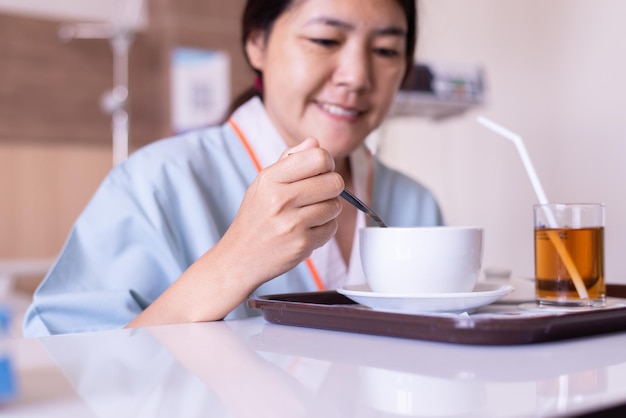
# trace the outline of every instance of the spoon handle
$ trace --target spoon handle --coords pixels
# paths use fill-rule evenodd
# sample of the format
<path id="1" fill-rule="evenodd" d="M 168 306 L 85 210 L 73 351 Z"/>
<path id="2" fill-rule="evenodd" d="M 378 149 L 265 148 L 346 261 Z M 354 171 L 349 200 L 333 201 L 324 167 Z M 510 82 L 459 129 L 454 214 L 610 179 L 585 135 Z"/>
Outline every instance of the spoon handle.
<path id="1" fill-rule="evenodd" d="M 369 207 L 348 190 L 344 189 L 341 193 L 340 196 L 357 208 L 366 214 L 380 227 L 387 227 L 387 226 L 376 212 Z"/>

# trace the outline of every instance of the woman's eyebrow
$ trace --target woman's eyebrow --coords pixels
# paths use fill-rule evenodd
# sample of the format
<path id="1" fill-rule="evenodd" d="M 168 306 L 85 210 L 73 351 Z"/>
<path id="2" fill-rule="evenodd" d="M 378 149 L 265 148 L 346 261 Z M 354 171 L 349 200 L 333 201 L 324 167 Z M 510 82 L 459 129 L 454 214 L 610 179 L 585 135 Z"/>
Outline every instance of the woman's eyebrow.
<path id="1" fill-rule="evenodd" d="M 317 17 L 310 20 L 304 25 L 306 26 L 316 24 L 321 24 L 335 27 L 346 30 L 354 30 L 356 26 L 348 22 L 344 21 L 335 18 L 320 16 L 322 17 Z M 381 35 L 388 35 L 404 37 L 406 36 L 406 31 L 403 27 L 389 26 L 387 27 L 382 27 L 374 30 L 375 33 Z"/>

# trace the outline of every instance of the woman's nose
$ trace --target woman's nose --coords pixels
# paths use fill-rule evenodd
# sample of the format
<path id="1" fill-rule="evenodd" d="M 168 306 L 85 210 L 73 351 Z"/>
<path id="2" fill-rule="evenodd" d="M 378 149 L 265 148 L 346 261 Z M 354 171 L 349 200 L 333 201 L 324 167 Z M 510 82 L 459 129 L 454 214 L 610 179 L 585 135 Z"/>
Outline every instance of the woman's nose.
<path id="1" fill-rule="evenodd" d="M 358 48 L 354 47 L 344 49 L 338 58 L 337 67 L 335 70 L 334 79 L 336 83 L 353 91 L 363 91 L 369 89 L 372 84 L 372 66 L 368 52 L 363 48 Z"/>

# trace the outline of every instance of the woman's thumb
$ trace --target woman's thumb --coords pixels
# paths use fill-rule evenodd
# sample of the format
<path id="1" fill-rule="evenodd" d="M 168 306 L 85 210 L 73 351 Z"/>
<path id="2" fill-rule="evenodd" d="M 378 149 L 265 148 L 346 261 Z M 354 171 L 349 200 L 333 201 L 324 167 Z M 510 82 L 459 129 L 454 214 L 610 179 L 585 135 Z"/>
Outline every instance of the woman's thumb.
<path id="1" fill-rule="evenodd" d="M 281 157 L 281 159 L 291 154 L 303 151 L 314 148 L 319 147 L 319 143 L 316 139 L 311 137 L 307 137 L 300 143 L 293 147 L 286 150 Z"/>

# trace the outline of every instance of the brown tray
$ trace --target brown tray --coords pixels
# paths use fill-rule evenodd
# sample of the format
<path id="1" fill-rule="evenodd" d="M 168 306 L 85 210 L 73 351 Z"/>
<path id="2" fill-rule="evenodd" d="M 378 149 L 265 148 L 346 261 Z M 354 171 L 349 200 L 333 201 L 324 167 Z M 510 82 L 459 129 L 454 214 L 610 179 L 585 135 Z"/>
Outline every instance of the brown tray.
<path id="1" fill-rule="evenodd" d="M 586 309 L 576 311 L 570 310 L 563 312 L 545 312 L 535 315 L 529 315 L 510 305 L 501 312 L 472 314 L 468 315 L 427 314 L 419 315 L 376 311 L 362 306 L 334 291 L 323 291 L 260 296 L 248 300 L 249 307 L 261 310 L 266 320 L 271 323 L 395 337 L 463 344 L 498 345 L 526 344 L 559 340 L 616 332 L 626 330 L 626 305 L 611 303 L 606 308 Z M 612 302 L 626 302 L 617 298 L 626 298 L 626 285 L 607 285 L 607 295 Z"/>

